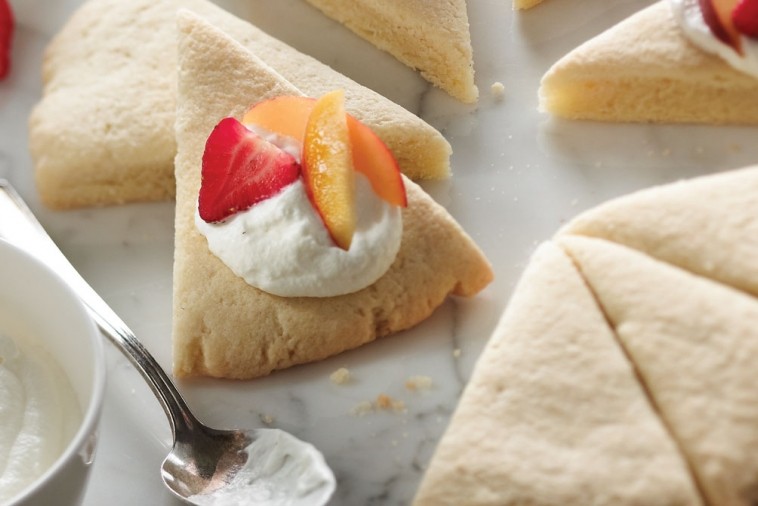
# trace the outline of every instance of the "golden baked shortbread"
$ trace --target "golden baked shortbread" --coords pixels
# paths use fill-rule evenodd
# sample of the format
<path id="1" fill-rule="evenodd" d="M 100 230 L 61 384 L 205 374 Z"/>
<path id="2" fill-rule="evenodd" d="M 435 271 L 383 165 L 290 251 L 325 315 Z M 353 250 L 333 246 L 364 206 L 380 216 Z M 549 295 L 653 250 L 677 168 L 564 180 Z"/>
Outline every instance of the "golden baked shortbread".
<path id="1" fill-rule="evenodd" d="M 539 90 L 540 106 L 542 110 L 563 118 L 629 122 L 736 124 L 758 124 L 758 79 L 735 69 L 719 57 L 706 52 L 692 44 L 680 29 L 666 0 L 660 0 L 571 51 L 552 66 L 544 76 Z"/>
<path id="2" fill-rule="evenodd" d="M 597 298 L 618 339 L 635 366 L 652 402 L 688 461 L 708 504 L 752 506 L 758 501 L 758 404 L 747 401 L 758 396 L 758 382 L 755 377 L 755 366 L 758 356 L 758 300 L 742 292 L 671 266 L 628 248 L 600 239 L 565 236 L 558 241 L 576 263 L 588 285 Z"/>
<path id="3" fill-rule="evenodd" d="M 478 99 L 478 90 L 474 82 L 474 66 L 466 2 L 462 0 L 306 0 L 328 16 L 338 21 L 377 47 L 391 54 L 401 62 L 419 71 L 424 78 L 463 102 L 472 103 Z"/>
<path id="4" fill-rule="evenodd" d="M 183 10 L 179 17 L 179 76 L 176 133 L 178 148 L 176 163 L 177 199 L 174 280 L 174 310 L 173 331 L 174 373 L 178 376 L 200 375 L 231 378 L 252 378 L 300 363 L 318 360 L 413 326 L 427 317 L 450 294 L 470 296 L 484 288 L 492 279 L 491 267 L 479 249 L 450 216 L 415 184 L 406 179 L 408 206 L 403 212 L 403 233 L 399 253 L 389 270 L 377 282 L 355 293 L 329 298 L 279 297 L 264 292 L 246 283 L 209 251 L 206 239 L 198 232 L 194 221 L 200 183 L 201 161 L 207 137 L 221 118 L 232 116 L 240 118 L 251 104 L 278 95 L 298 93 L 298 89 L 241 45 L 198 15 Z"/>
<path id="5" fill-rule="evenodd" d="M 758 359 L 758 305 L 756 278 L 758 166 L 644 190 L 609 202 L 579 215 L 534 254 L 481 358 L 431 462 L 415 503 L 487 505 L 625 504 L 678 505 L 709 504 L 750 506 L 758 502 L 758 405 L 751 400 L 758 397 L 755 364 Z"/>
<path id="6" fill-rule="evenodd" d="M 686 463 L 636 378 L 634 368 L 616 341 L 600 307 L 569 256 L 550 241 L 538 249 L 518 285 L 512 299 L 478 363 L 449 426 L 434 455 L 414 502 L 416 506 L 457 506 L 580 505 L 613 506 L 646 504 L 691 506 L 701 504 Z"/>
<path id="7" fill-rule="evenodd" d="M 758 201 L 758 166 L 714 174 L 643 190 L 611 200 L 578 215 L 558 232 L 562 235 L 578 235 L 600 238 L 625 245 L 683 269 L 744 291 L 758 297 Z"/>
<path id="8" fill-rule="evenodd" d="M 44 95 L 31 114 L 29 136 L 37 186 L 43 202 L 54 209 L 171 199 L 175 191 L 173 162 L 176 151 L 174 128 L 176 101 L 176 11 L 183 7 L 202 14 L 247 48 L 309 96 L 319 96 L 335 88 L 346 89 L 348 111 L 371 127 L 393 150 L 404 173 L 413 179 L 437 179 L 449 176 L 450 145 L 440 133 L 410 112 L 306 55 L 301 53 L 205 0 L 89 0 L 72 17 L 47 48 L 43 65 Z"/>

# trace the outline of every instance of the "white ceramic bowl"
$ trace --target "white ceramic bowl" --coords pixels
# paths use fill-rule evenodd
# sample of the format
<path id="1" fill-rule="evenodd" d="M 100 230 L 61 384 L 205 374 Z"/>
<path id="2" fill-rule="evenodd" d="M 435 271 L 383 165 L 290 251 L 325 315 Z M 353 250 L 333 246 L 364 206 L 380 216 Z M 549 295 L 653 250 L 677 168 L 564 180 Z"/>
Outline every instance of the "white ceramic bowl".
<path id="1" fill-rule="evenodd" d="M 0 334 L 3 330 L 3 315 L 13 315 L 13 320 L 22 323 L 32 336 L 49 352 L 68 378 L 80 406 L 81 422 L 60 456 L 35 480 L 10 499 L 9 506 L 74 505 L 81 502 L 95 450 L 98 424 L 103 400 L 106 372 L 101 336 L 81 302 L 66 284 L 48 267 L 26 252 L 0 239 Z"/>

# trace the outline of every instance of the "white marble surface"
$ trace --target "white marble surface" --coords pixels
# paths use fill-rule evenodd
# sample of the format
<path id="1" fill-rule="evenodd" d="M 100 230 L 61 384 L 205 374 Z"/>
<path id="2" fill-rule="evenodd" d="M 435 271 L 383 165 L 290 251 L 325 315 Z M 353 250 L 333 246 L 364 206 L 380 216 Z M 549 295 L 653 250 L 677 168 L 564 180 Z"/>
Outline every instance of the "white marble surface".
<path id="1" fill-rule="evenodd" d="M 317 364 L 299 367 L 251 382 L 193 381 L 178 385 L 202 420 L 217 426 L 260 426 L 268 423 L 288 430 L 322 448 L 340 483 L 332 505 L 408 504 L 479 354 L 506 303 L 511 290 L 534 247 L 574 214 L 610 197 L 655 184 L 758 162 L 758 128 L 749 128 L 591 124 L 556 121 L 536 111 L 536 92 L 540 77 L 553 61 L 577 44 L 647 4 L 650 0 L 551 0 L 527 13 L 513 13 L 507 0 L 470 0 L 469 13 L 481 101 L 476 107 L 465 106 L 427 85 L 413 72 L 336 25 L 299 0 L 224 0 L 221 4 L 282 39 L 409 108 L 443 131 L 454 147 L 452 180 L 424 186 L 452 213 L 481 246 L 494 265 L 496 281 L 473 300 L 451 300 L 417 328 Z M 27 146 L 26 119 L 40 92 L 40 64 L 44 47 L 80 0 L 11 0 L 19 19 L 12 75 L 0 84 L 0 175 L 13 183 L 72 262 L 133 329 L 166 368 L 170 365 L 170 325 L 173 209 L 170 203 L 54 213 L 41 207 L 36 196 Z M 109 381 L 101 428 L 101 440 L 84 505 L 176 504 L 161 483 L 158 470 L 169 444 L 169 428 L 156 401 L 126 360 L 108 346 Z M 350 414 L 354 407 L 383 393 L 405 402 L 408 411 L 371 413 L 360 417 Z M 403 384 L 412 375 L 428 375 L 435 384 L 429 391 L 409 392 Z M 328 374 L 343 365 L 352 371 L 354 382 L 340 387 L 331 383 Z M 490 85 L 497 80 L 505 85 L 505 98 L 499 102 L 490 95 Z"/>

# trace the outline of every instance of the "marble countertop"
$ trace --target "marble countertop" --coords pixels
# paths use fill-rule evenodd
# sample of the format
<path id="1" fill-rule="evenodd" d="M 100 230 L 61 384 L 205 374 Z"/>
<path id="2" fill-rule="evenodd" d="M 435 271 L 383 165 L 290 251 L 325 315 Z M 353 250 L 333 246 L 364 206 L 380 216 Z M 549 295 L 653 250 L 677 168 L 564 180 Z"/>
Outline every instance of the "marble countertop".
<path id="1" fill-rule="evenodd" d="M 331 505 L 408 505 L 480 353 L 507 302 L 512 289 L 534 248 L 573 215 L 615 195 L 682 178 L 744 166 L 758 161 L 758 128 L 626 125 L 612 125 L 558 121 L 538 112 L 536 92 L 541 75 L 565 52 L 647 4 L 650 0 L 578 0 L 571 2 L 552 0 L 528 12 L 513 13 L 508 0 L 470 0 L 469 12 L 480 101 L 476 106 L 465 106 L 426 84 L 417 74 L 319 14 L 301 0 L 226 0 L 217 2 L 302 51 L 306 52 L 415 112 L 442 131 L 454 147 L 452 179 L 423 185 L 433 197 L 450 211 L 479 244 L 493 263 L 496 279 L 483 293 L 472 299 L 449 299 L 430 319 L 415 328 L 319 363 L 298 367 L 247 383 L 203 380 L 179 382 L 180 389 L 200 418 L 213 426 L 273 426 L 286 429 L 321 448 L 340 482 Z M 41 207 L 34 186 L 26 132 L 27 116 L 41 93 L 40 68 L 44 47 L 81 1 L 11 0 L 19 20 L 12 75 L 0 84 L 0 175 L 13 183 L 70 260 L 133 329 L 162 365 L 170 370 L 171 277 L 173 246 L 173 206 L 169 202 L 55 213 Z M 170 445 L 170 431 L 162 411 L 145 384 L 121 354 L 108 345 L 109 378 L 96 459 L 84 505 L 177 504 L 160 481 L 159 466 Z M 384 393 L 404 403 L 406 410 L 356 413 L 354 409 Z M 429 376 L 432 388 L 414 392 L 404 386 L 410 376 Z M 341 366 L 350 369 L 353 380 L 344 386 L 332 383 L 328 376 Z M 494 82 L 504 83 L 505 95 L 499 101 L 489 91 Z"/>

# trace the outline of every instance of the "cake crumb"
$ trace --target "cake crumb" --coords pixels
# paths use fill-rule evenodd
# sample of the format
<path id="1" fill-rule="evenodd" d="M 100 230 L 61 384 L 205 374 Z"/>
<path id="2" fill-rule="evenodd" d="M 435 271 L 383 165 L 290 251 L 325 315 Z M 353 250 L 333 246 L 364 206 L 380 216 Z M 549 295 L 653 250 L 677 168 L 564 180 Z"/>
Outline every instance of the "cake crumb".
<path id="1" fill-rule="evenodd" d="M 398 400 L 394 399 L 386 394 L 380 394 L 375 401 L 375 405 L 377 409 L 384 410 L 392 410 L 396 412 L 402 412 L 406 410 L 405 402 Z"/>
<path id="2" fill-rule="evenodd" d="M 402 413 L 407 411 L 406 405 L 403 401 L 395 399 L 386 394 L 383 393 L 378 395 L 374 402 L 367 401 L 363 401 L 354 406 L 351 410 L 351 415 L 361 417 L 373 412 L 382 411 L 393 411 L 397 413 Z"/>
<path id="3" fill-rule="evenodd" d="M 460 358 L 461 354 L 461 349 L 459 348 L 455 348 L 452 353 L 453 357 L 457 359 L 458 358 Z"/>
<path id="4" fill-rule="evenodd" d="M 497 100 L 503 100 L 505 92 L 505 88 L 502 82 L 497 81 L 492 84 L 490 88 L 491 93 L 493 97 Z"/>
<path id="5" fill-rule="evenodd" d="M 338 369 L 331 373 L 330 378 L 331 382 L 337 385 L 344 385 L 350 382 L 351 378 L 350 371 L 346 368 L 343 367 Z"/>
<path id="6" fill-rule="evenodd" d="M 265 425 L 270 426 L 274 423 L 274 418 L 272 415 L 266 414 L 260 414 L 260 419 Z"/>
<path id="7" fill-rule="evenodd" d="M 413 391 L 426 390 L 430 389 L 432 387 L 433 383 L 432 379 L 428 376 L 416 375 L 417 376 L 412 376 L 406 380 L 405 385 L 406 389 Z"/>
<path id="8" fill-rule="evenodd" d="M 351 409 L 351 414 L 355 416 L 363 416 L 372 412 L 373 410 L 373 406 L 371 402 L 367 401 L 363 401 L 358 404 Z"/>

